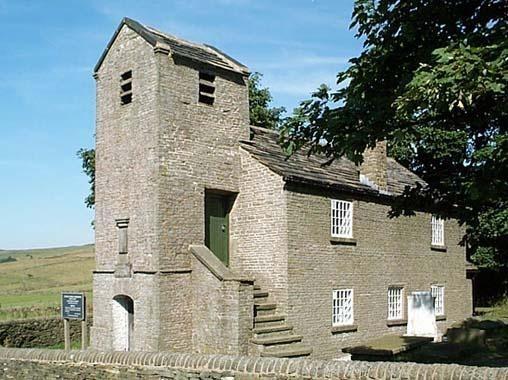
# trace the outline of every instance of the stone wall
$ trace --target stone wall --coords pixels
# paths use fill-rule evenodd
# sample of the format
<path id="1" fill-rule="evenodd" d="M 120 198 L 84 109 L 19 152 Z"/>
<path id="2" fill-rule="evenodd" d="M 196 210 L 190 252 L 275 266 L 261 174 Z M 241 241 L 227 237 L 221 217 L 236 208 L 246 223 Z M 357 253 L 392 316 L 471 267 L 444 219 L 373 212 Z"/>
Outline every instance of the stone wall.
<path id="1" fill-rule="evenodd" d="M 413 217 L 388 218 L 390 206 L 380 201 L 336 192 L 304 189 L 288 186 L 287 194 L 289 245 L 288 279 L 289 301 L 288 322 L 294 326 L 297 333 L 304 336 L 303 341 L 314 348 L 313 355 L 320 358 L 335 358 L 341 348 L 361 343 L 369 339 L 386 334 L 401 334 L 407 330 L 403 320 L 396 326 L 387 321 L 387 298 L 388 286 L 404 286 L 403 309 L 407 308 L 405 296 L 414 291 L 429 291 L 432 284 L 445 285 L 445 318 L 437 324 L 442 333 L 452 323 L 464 320 L 472 314 L 471 295 L 471 282 L 466 279 L 464 247 L 458 245 L 464 232 L 455 220 L 445 220 L 445 235 L 446 251 L 431 250 L 431 215 L 419 212 Z M 330 198 L 353 201 L 353 241 L 332 241 L 330 235 Z M 333 289 L 354 289 L 354 322 L 350 328 L 339 331 L 332 328 L 332 293 Z"/>
<path id="2" fill-rule="evenodd" d="M 96 246 L 97 270 L 94 276 L 94 308 L 98 316 L 92 332 L 94 348 L 111 349 L 111 303 L 114 296 L 124 294 L 134 299 L 134 345 L 136 350 L 192 350 L 192 313 L 189 244 L 204 244 L 204 208 L 205 190 L 225 191 L 230 194 L 237 193 L 240 169 L 238 140 L 248 138 L 248 95 L 246 74 L 233 72 L 172 55 L 162 46 L 154 48 L 125 24 L 113 42 L 97 74 L 96 205 Z M 129 218 L 128 233 L 128 261 L 132 266 L 131 276 L 124 268 L 122 277 L 114 269 L 119 262 L 118 247 L 118 233 L 114 221 L 119 218 Z M 199 76 L 200 70 L 215 74 L 215 101 L 212 107 L 198 102 Z M 132 104 L 120 105 L 120 74 L 132 69 Z"/>
<path id="3" fill-rule="evenodd" d="M 63 320 L 58 317 L 53 318 L 41 318 L 21 320 L 4 321 L 0 322 L 0 346 L 9 347 L 24 348 L 45 347 L 54 345 L 64 343 L 64 339 Z M 70 321 L 70 327 L 71 341 L 81 341 L 81 321 Z M 91 326 L 91 319 L 88 319 L 88 325 Z"/>
<path id="4" fill-rule="evenodd" d="M 159 301 L 157 279 L 154 274 L 157 264 L 157 240 L 154 232 L 157 222 L 158 142 L 157 138 L 158 118 L 156 103 L 157 67 L 152 47 L 134 31 L 124 25 L 116 38 L 96 75 L 97 108 L 96 123 L 96 192 L 95 217 L 96 271 L 94 275 L 94 309 L 97 316 L 91 334 L 93 346 L 105 349 L 111 348 L 112 315 L 111 306 L 115 295 L 127 295 L 134 300 L 135 316 L 134 349 L 159 349 L 158 342 Z M 118 230 L 114 219 L 129 218 L 128 233 L 128 254 L 119 256 Z M 121 74 L 132 69 L 132 84 L 133 94 L 131 103 L 122 105 L 120 99 L 120 82 Z M 132 266 L 132 274 L 129 266 L 123 267 L 121 279 L 114 275 L 120 256 Z"/>
<path id="5" fill-rule="evenodd" d="M 193 308 L 192 312 L 193 338 L 193 346 L 195 351 L 201 353 L 247 354 L 253 320 L 253 280 L 242 278 L 231 271 L 205 246 L 191 246 L 193 254 L 192 263 L 192 278 Z"/>
<path id="6" fill-rule="evenodd" d="M 128 256 L 134 270 L 143 271 L 153 270 L 156 265 L 157 242 L 154 232 L 157 222 L 157 216 L 158 144 L 157 138 L 158 120 L 156 96 L 157 82 L 157 67 L 152 47 L 139 35 L 124 25 L 115 40 L 96 75 L 96 170 L 95 237 L 96 269 L 100 271 L 114 271 L 118 258 L 118 235 L 115 219 L 130 218 L 128 229 Z M 120 99 L 120 82 L 121 74 L 132 69 L 132 81 L 133 95 L 131 104 L 122 105 Z"/>
<path id="7" fill-rule="evenodd" d="M 249 139 L 249 122 L 247 79 L 242 75 L 178 57 L 158 54 L 159 74 L 159 88 L 158 92 L 160 119 L 159 144 L 160 148 L 159 217 L 157 228 L 158 240 L 161 245 L 159 263 L 161 270 L 189 266 L 188 246 L 192 244 L 203 244 L 205 239 L 204 232 L 205 190 L 227 192 L 232 196 L 239 191 L 240 161 L 238 148 L 240 139 Z M 198 102 L 199 75 L 200 70 L 215 74 L 215 100 L 213 106 Z"/>
<path id="8" fill-rule="evenodd" d="M 273 172 L 253 158 L 245 150 L 241 150 L 241 158 L 242 180 L 240 184 L 240 191 L 231 214 L 231 239 L 236 248 L 230 264 L 233 269 L 251 275 L 263 290 L 268 291 L 277 303 L 278 312 L 285 312 L 287 303 L 287 228 L 286 203 L 284 189 L 284 182 L 281 177 Z"/>
<path id="9" fill-rule="evenodd" d="M 253 379 L 330 379 L 353 380 L 368 379 L 372 380 L 391 379 L 411 380 L 424 379 L 445 380 L 508 379 L 508 368 L 496 368 L 473 367 L 454 365 L 430 365 L 410 363 L 352 362 L 243 357 L 239 356 L 157 353 L 115 353 L 49 350 L 0 349 L 0 379 L 60 379 L 85 380 L 103 379 L 107 380 L 126 379 L 172 379 L 179 380 L 240 379 L 244 380 Z"/>

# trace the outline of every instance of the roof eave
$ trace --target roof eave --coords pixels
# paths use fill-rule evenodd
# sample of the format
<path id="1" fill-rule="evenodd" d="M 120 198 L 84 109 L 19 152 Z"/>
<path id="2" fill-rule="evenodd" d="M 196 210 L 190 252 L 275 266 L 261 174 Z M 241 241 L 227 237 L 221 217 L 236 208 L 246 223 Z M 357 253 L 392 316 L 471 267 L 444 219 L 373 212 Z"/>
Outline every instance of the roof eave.
<path id="1" fill-rule="evenodd" d="M 314 187 L 322 188 L 326 189 L 335 190 L 348 193 L 361 195 L 366 196 L 375 197 L 379 199 L 391 199 L 394 197 L 392 195 L 384 194 L 377 191 L 365 188 L 361 188 L 335 183 L 331 183 L 322 181 L 318 181 L 302 177 L 287 175 L 282 175 L 284 181 L 289 183 L 298 184 L 310 185 Z"/>

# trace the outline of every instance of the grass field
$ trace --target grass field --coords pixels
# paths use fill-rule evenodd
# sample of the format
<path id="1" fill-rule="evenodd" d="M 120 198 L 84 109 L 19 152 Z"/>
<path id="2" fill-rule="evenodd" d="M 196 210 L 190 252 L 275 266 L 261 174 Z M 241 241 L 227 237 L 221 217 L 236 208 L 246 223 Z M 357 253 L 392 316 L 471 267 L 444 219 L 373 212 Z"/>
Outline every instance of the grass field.
<path id="1" fill-rule="evenodd" d="M 61 291 L 87 291 L 88 300 L 91 301 L 92 279 L 92 271 L 94 267 L 94 245 L 88 245 L 81 246 L 28 250 L 0 250 L 0 320 L 57 315 Z"/>

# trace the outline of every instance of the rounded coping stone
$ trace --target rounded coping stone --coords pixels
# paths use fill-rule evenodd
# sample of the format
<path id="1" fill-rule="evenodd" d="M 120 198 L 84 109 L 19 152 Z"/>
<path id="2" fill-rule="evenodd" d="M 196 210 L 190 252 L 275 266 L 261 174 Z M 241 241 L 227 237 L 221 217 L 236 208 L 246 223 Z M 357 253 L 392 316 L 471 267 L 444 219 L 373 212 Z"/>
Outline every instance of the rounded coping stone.
<path id="1" fill-rule="evenodd" d="M 201 369 L 205 367 L 207 362 L 208 362 L 208 358 L 205 356 L 200 356 L 197 362 L 197 368 Z"/>
<path id="2" fill-rule="evenodd" d="M 328 373 L 329 377 L 334 378 L 335 378 L 339 377 L 344 367 L 344 363 L 343 362 L 339 363 L 335 361 L 333 362 L 329 362 L 328 365 Z"/>
<path id="3" fill-rule="evenodd" d="M 486 380 L 508 378 L 508 369 L 502 368 L 468 367 L 452 364 L 431 364 L 367 362 L 344 362 L 300 359 L 266 358 L 224 355 L 208 355 L 161 352 L 103 352 L 91 350 L 87 351 L 76 350 L 72 351 L 41 349 L 0 348 L 0 358 L 10 360 L 20 360 L 36 362 L 43 361 L 55 362 L 61 364 L 65 363 L 112 364 L 122 365 L 135 364 L 141 366 L 169 367 L 168 370 L 177 367 L 188 370 L 205 369 L 218 375 L 227 376 L 237 373 L 248 373 L 253 371 L 259 375 L 286 375 L 316 378 L 331 378 L 335 376 L 346 379 L 355 379 L 368 377 L 378 379 L 394 378 L 407 379 L 420 379 L 424 378 L 435 379 L 482 379 Z"/>
<path id="4" fill-rule="evenodd" d="M 245 372 L 249 373 L 253 372 L 256 364 L 256 359 L 252 358 L 250 358 L 248 359 L 246 367 Z"/>
<path id="5" fill-rule="evenodd" d="M 400 378 L 401 372 L 401 366 L 394 363 L 388 363 L 387 366 L 387 371 L 389 375 L 390 376 L 394 378 Z"/>
<path id="6" fill-rule="evenodd" d="M 170 366 L 169 365 L 170 359 L 171 357 L 172 356 L 163 354 L 161 357 L 161 366 L 166 367 Z"/>
<path id="7" fill-rule="evenodd" d="M 214 355 L 214 357 L 211 363 L 211 365 L 210 369 L 211 369 L 214 371 L 218 371 L 220 366 L 221 360 L 221 355 Z"/>
<path id="8" fill-rule="evenodd" d="M 254 372 L 258 374 L 262 374 L 262 369 L 264 362 L 264 358 L 260 358 L 256 360 L 254 368 Z"/>
<path id="9" fill-rule="evenodd" d="M 325 372 L 324 371 L 326 367 L 326 363 L 324 362 L 314 362 L 313 368 L 311 368 L 311 370 L 310 374 L 311 378 L 322 378 Z"/>
<path id="10" fill-rule="evenodd" d="M 176 367 L 176 363 L 178 358 L 178 355 L 170 355 L 168 359 L 169 359 L 168 362 L 169 367 Z"/>
<path id="11" fill-rule="evenodd" d="M 266 369 L 266 374 L 274 374 L 274 370 L 276 362 L 275 360 L 269 360 L 269 364 Z"/>
<path id="12" fill-rule="evenodd" d="M 246 367 L 248 362 L 248 358 L 246 357 L 241 357 L 236 366 L 236 371 L 243 373 L 246 371 Z"/>
<path id="13" fill-rule="evenodd" d="M 281 370 L 283 363 L 283 361 L 279 360 L 273 362 L 275 363 L 273 370 L 275 373 L 279 373 L 283 372 Z"/>
<path id="14" fill-rule="evenodd" d="M 175 355 L 175 366 L 178 368 L 182 368 L 185 360 L 186 356 L 185 354 L 179 354 Z"/>
<path id="15" fill-rule="evenodd" d="M 163 361 L 165 354 L 164 352 L 160 352 L 155 356 L 154 365 L 155 366 L 162 366 L 163 362 Z"/>
<path id="16" fill-rule="evenodd" d="M 299 373 L 299 369 L 301 369 L 301 366 L 299 366 L 299 361 L 290 361 L 288 368 L 286 373 L 289 375 L 296 375 Z"/>
<path id="17" fill-rule="evenodd" d="M 403 367 L 400 373 L 400 378 L 402 379 L 406 379 L 410 378 L 415 366 L 415 363 L 408 363 L 409 365 Z M 370 370 L 369 373 L 370 376 L 373 372 L 372 369 L 375 367 L 371 367 L 371 372 Z"/>
<path id="18" fill-rule="evenodd" d="M 194 364 L 195 360 L 194 361 L 195 357 L 194 356 L 189 354 L 190 355 L 187 355 L 184 361 L 183 367 L 186 368 L 195 368 Z"/>

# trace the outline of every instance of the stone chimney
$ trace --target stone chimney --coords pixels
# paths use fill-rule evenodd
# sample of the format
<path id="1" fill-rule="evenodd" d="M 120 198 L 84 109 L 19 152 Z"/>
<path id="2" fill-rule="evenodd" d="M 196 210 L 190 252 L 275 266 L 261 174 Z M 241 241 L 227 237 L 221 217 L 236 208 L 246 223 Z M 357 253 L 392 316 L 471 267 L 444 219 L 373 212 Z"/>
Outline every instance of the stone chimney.
<path id="1" fill-rule="evenodd" d="M 363 162 L 360 168 L 360 175 L 364 177 L 363 180 L 367 179 L 367 182 L 376 186 L 381 190 L 387 190 L 387 145 L 386 141 L 376 142 L 376 146 L 372 149 L 367 148 L 363 155 Z"/>

